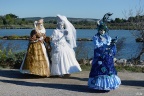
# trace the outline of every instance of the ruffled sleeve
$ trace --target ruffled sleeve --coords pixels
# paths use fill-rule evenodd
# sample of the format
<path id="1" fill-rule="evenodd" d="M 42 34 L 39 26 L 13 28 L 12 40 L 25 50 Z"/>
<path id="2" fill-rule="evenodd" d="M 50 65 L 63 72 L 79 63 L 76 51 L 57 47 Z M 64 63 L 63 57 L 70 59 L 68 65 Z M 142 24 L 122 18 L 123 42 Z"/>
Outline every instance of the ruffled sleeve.
<path id="1" fill-rule="evenodd" d="M 106 35 L 107 37 L 107 45 L 110 45 L 111 41 L 112 40 L 110 36 Z"/>
<path id="2" fill-rule="evenodd" d="M 55 44 L 58 38 L 57 37 L 57 33 L 56 35 L 57 31 L 55 29 L 50 37 L 52 38 L 52 43 L 54 43 Z"/>
<path id="3" fill-rule="evenodd" d="M 93 36 L 92 41 L 93 39 L 94 47 L 95 49 L 101 47 L 103 44 L 98 36 Z"/>

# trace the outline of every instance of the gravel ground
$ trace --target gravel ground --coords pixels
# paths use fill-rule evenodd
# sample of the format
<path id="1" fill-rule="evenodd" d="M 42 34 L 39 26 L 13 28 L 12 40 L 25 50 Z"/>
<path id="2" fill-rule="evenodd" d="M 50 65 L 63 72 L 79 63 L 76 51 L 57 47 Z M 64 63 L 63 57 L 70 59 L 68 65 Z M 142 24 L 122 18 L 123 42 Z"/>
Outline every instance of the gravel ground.
<path id="1" fill-rule="evenodd" d="M 107 93 L 103 93 L 88 89 L 87 83 L 88 79 L 89 71 L 83 71 L 79 73 L 73 74 L 69 77 L 65 78 L 56 77 L 52 77 L 44 78 L 32 75 L 25 74 L 21 74 L 18 70 L 12 69 L 14 70 L 8 69 L 1 69 L 0 72 L 0 96 L 144 96 L 144 73 L 140 73 L 124 72 L 119 72 L 118 75 L 121 78 L 122 82 L 122 83 L 118 89 L 111 91 Z"/>

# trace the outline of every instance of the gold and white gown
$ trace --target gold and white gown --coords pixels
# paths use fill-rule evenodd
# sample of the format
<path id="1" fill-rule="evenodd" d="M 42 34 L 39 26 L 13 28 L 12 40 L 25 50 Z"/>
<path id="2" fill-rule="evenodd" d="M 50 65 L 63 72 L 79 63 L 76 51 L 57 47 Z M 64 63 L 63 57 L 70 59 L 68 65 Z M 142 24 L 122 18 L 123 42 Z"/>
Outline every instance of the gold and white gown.
<path id="1" fill-rule="evenodd" d="M 49 77 L 50 75 L 50 65 L 48 57 L 45 46 L 44 47 L 44 43 L 39 42 L 35 42 L 33 43 L 29 42 L 29 44 L 26 55 L 25 56 L 22 64 L 20 68 L 20 72 L 23 73 L 33 74 L 36 75 Z M 45 33 L 39 32 L 38 31 L 37 38 L 42 40 L 43 39 L 44 39 L 43 35 L 45 35 Z"/>

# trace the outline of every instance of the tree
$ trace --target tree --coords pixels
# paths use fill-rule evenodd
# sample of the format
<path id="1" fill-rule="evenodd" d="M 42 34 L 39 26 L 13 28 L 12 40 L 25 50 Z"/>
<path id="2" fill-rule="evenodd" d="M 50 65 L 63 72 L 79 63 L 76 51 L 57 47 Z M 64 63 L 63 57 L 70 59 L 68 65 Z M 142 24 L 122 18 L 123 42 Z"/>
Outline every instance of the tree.
<path id="1" fill-rule="evenodd" d="M 0 25 L 4 24 L 3 23 L 3 19 L 1 15 L 0 17 Z"/>
<path id="2" fill-rule="evenodd" d="M 5 21 L 4 19 L 5 23 L 6 24 L 11 25 L 9 24 L 14 24 L 15 20 L 19 17 L 13 14 L 7 14 L 4 16 L 5 18 L 4 17 Z"/>
<path id="3" fill-rule="evenodd" d="M 136 8 L 136 12 L 133 12 L 133 10 L 129 10 L 128 14 L 125 10 L 124 14 L 126 18 L 127 18 L 129 22 L 129 26 L 127 27 L 132 27 L 133 28 L 132 33 L 135 37 L 136 38 L 141 38 L 143 41 L 141 43 L 142 47 L 141 45 L 140 51 L 136 57 L 135 56 L 134 60 L 139 61 L 140 61 L 141 57 L 144 52 L 144 14 L 143 10 L 140 6 L 137 10 Z"/>
<path id="4" fill-rule="evenodd" d="M 10 14 L 12 13 L 4 15 L 7 17 L 8 15 L 9 17 L 15 19 L 19 17 L 14 14 Z"/>
<path id="5" fill-rule="evenodd" d="M 115 22 L 117 23 L 121 23 L 123 21 L 119 18 L 115 18 Z"/>

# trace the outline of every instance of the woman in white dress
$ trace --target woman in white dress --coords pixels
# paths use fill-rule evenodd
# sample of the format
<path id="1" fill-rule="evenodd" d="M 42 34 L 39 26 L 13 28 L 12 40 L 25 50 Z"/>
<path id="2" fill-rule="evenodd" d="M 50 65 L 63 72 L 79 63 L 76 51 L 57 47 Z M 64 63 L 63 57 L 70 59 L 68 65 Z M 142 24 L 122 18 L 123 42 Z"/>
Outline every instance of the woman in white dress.
<path id="1" fill-rule="evenodd" d="M 49 77 L 50 75 L 50 71 L 48 55 L 47 54 L 46 49 L 43 42 L 44 42 L 44 40 L 46 37 L 46 31 L 43 25 L 43 19 L 38 20 L 40 21 L 35 21 L 34 23 L 35 29 L 31 31 L 30 36 L 29 44 L 26 55 L 24 58 L 23 62 L 20 68 L 20 72 L 23 73 L 33 74 L 36 75 Z"/>
<path id="2" fill-rule="evenodd" d="M 60 75 L 58 76 L 70 75 L 71 73 L 80 72 L 81 70 L 81 68 L 79 64 L 76 59 L 74 50 L 73 49 L 75 46 L 76 48 L 76 31 L 73 25 L 68 21 L 66 17 L 61 15 L 57 15 L 57 28 L 54 30 L 52 36 L 51 34 L 52 42 L 52 60 L 51 71 L 51 75 Z M 65 28 L 64 30 L 64 26 L 65 24 Z"/>

